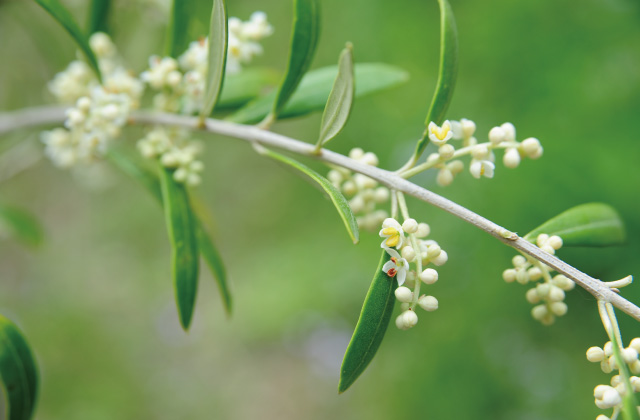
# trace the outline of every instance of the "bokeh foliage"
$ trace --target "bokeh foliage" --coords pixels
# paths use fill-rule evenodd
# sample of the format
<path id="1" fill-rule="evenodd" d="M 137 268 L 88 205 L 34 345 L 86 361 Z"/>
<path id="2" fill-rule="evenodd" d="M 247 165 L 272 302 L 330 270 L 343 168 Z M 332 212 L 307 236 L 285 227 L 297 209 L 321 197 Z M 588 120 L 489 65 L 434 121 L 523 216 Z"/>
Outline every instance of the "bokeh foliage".
<path id="1" fill-rule="evenodd" d="M 233 317 L 227 321 L 213 281 L 203 278 L 191 332 L 184 334 L 176 318 L 169 269 L 169 249 L 160 209 L 140 187 L 106 166 L 101 179 L 58 171 L 45 161 L 0 186 L 1 199 L 29 209 L 41 219 L 47 232 L 43 246 L 34 252 L 10 241 L 0 243 L 0 311 L 27 332 L 43 375 L 37 419 L 85 420 L 154 418 L 381 419 L 415 416 L 422 418 L 575 419 L 596 418 L 592 387 L 608 379 L 583 356 L 588 347 L 605 343 L 594 300 L 580 289 L 568 294 L 569 313 L 549 329 L 531 320 L 523 286 L 503 284 L 501 273 L 515 253 L 476 229 L 423 203 L 409 202 L 413 216 L 431 224 L 433 236 L 451 256 L 432 291 L 440 301 L 440 310 L 422 316 L 417 327 L 406 333 L 392 327 L 375 360 L 353 388 L 338 397 L 336 387 L 341 359 L 380 254 L 378 237 L 362 233 L 360 244 L 353 247 L 330 203 L 306 183 L 238 141 L 207 135 L 206 173 L 200 196 L 213 211 L 215 233 L 231 278 L 236 303 Z M 418 182 L 521 234 L 571 206 L 590 201 L 606 202 L 618 209 L 627 226 L 628 245 L 613 249 L 562 249 L 558 255 L 595 277 L 609 281 L 640 272 L 640 144 L 640 51 L 640 7 L 633 0 L 549 1 L 529 2 L 452 0 L 460 38 L 459 81 L 448 117 L 474 119 L 482 133 L 507 120 L 515 124 L 519 138 L 538 136 L 546 151 L 541 161 L 525 161 L 515 172 L 497 164 L 495 180 L 475 180 L 465 173 L 446 189 L 436 186 L 432 175 L 421 176 Z M 421 131 L 437 75 L 439 19 L 436 1 L 324 0 L 322 36 L 312 68 L 333 64 L 345 41 L 353 42 L 356 62 L 383 61 L 408 69 L 412 80 L 397 89 L 357 100 L 347 127 L 329 146 L 343 154 L 356 145 L 378 153 L 383 168 L 395 168 L 407 160 Z M 76 56 L 69 37 L 30 1 L 0 1 L 0 110 L 47 103 L 46 82 Z M 165 17 L 158 9 L 117 0 L 112 25 L 116 42 L 134 70 L 143 71 L 148 55 L 162 52 Z M 260 2 L 228 1 L 228 14 L 246 19 L 253 10 L 264 9 L 277 32 L 264 42 L 266 55 L 255 64 L 285 69 L 291 17 L 290 1 Z M 275 130 L 313 143 L 320 123 L 320 114 L 276 125 Z M 1 138 L 1 147 L 21 141 L 37 142 L 37 132 L 25 131 Z M 640 326 L 620 315 L 624 337 L 640 336 Z M 85 1 L 66 1 L 74 15 L 85 16 Z M 640 303 L 640 288 L 631 285 L 623 294 Z M 127 129 L 127 141 L 135 141 L 142 131 Z"/>

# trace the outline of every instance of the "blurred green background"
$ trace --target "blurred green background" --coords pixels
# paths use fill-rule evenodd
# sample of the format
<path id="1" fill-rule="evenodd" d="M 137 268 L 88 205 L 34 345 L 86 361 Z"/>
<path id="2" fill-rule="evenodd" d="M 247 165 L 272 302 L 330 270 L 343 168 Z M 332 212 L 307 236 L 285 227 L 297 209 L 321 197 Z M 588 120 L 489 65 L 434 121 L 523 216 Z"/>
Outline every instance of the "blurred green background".
<path id="1" fill-rule="evenodd" d="M 426 204 L 409 201 L 412 216 L 432 226 L 432 235 L 450 255 L 437 284 L 427 289 L 441 301 L 439 311 L 421 315 L 418 326 L 406 333 L 391 327 L 373 363 L 348 393 L 337 395 L 338 368 L 379 257 L 379 238 L 368 233 L 353 247 L 330 203 L 304 181 L 254 153 L 246 143 L 220 137 L 200 135 L 207 143 L 205 180 L 199 191 L 215 219 L 216 237 L 232 279 L 236 313 L 226 320 L 213 280 L 204 272 L 192 329 L 185 335 L 178 325 L 169 270 L 169 248 L 161 211 L 146 192 L 109 167 L 100 167 L 98 177 L 61 171 L 45 160 L 0 185 L 1 201 L 29 207 L 46 226 L 46 242 L 35 252 L 9 240 L 0 243 L 0 312 L 19 323 L 33 346 L 43 375 L 37 420 L 168 419 L 387 419 L 391 418 L 548 420 L 594 418 L 600 412 L 593 403 L 593 387 L 610 379 L 584 357 L 586 348 L 606 341 L 592 296 L 578 289 L 568 294 L 569 313 L 548 328 L 531 319 L 524 286 L 504 283 L 500 276 L 515 253 L 475 228 Z M 519 140 L 535 135 L 546 149 L 541 161 L 525 160 L 516 171 L 498 164 L 494 180 L 475 180 L 465 171 L 449 188 L 436 187 L 432 173 L 417 178 L 417 182 L 513 230 L 524 233 L 565 209 L 588 201 L 604 201 L 619 210 L 628 228 L 628 245 L 609 249 L 562 249 L 558 255 L 596 278 L 614 280 L 640 271 L 640 6 L 633 0 L 482 1 L 450 0 L 459 24 L 461 70 L 449 117 L 474 119 L 483 138 L 492 126 L 508 121 L 515 124 Z M 437 75 L 439 21 L 437 1 L 324 0 L 322 36 L 314 67 L 333 64 L 346 40 L 353 42 L 357 62 L 382 61 L 408 69 L 412 79 L 402 87 L 356 101 L 349 125 L 330 147 L 345 154 L 355 145 L 376 152 L 383 168 L 395 169 L 407 160 L 420 133 Z M 72 40 L 42 11 L 29 1 L 0 0 L 0 111 L 52 102 L 45 84 L 76 56 Z M 152 1 L 117 1 L 112 21 L 115 41 L 132 69 L 143 71 L 149 54 L 161 52 L 166 13 Z M 276 32 L 264 42 L 265 54 L 255 62 L 283 70 L 290 29 L 290 1 L 228 0 L 229 15 L 247 19 L 254 10 L 265 10 Z M 311 142 L 316 138 L 320 115 L 277 124 L 274 130 Z M 38 143 L 35 130 L 10 134 L 1 139 L 2 150 L 18 142 Z M 640 334 L 639 324 L 623 314 L 620 319 L 626 341 Z M 64 2 L 84 22 L 85 1 Z M 630 286 L 623 295 L 640 303 L 640 287 Z M 138 139 L 140 128 L 127 131 L 128 141 Z"/>

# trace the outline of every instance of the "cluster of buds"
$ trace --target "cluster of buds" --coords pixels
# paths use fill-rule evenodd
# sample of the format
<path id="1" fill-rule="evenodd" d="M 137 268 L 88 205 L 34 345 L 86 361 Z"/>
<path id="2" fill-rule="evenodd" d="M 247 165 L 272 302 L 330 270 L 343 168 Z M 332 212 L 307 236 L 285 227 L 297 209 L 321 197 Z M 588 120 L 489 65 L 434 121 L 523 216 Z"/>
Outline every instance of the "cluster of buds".
<path id="1" fill-rule="evenodd" d="M 611 418 L 615 418 L 622 408 L 623 401 L 623 397 L 629 393 L 640 392 L 640 377 L 635 376 L 631 376 L 629 381 L 631 388 L 630 390 L 620 373 L 613 375 L 610 381 L 610 385 L 597 385 L 594 390 L 595 403 L 598 408 L 603 409 L 614 408 L 614 413 Z M 590 362 L 599 363 L 601 368 L 604 373 L 609 374 L 615 371 L 620 371 L 614 352 L 613 344 L 610 340 L 602 348 L 595 346 L 588 349 L 586 353 L 587 358 Z M 640 360 L 637 359 L 640 352 L 640 338 L 634 338 L 628 347 L 619 349 L 622 359 L 629 369 L 634 374 L 640 374 Z M 595 420 L 610 420 L 610 418 L 601 414 Z"/>
<path id="2" fill-rule="evenodd" d="M 208 41 L 205 37 L 191 43 L 186 51 L 178 58 L 152 56 L 149 60 L 149 69 L 142 73 L 140 77 L 145 82 L 153 89 L 159 91 L 154 98 L 154 106 L 158 109 L 170 112 L 180 112 L 184 114 L 192 114 L 200 111 L 203 105 L 203 97 L 208 70 Z M 272 34 L 273 30 L 263 12 L 254 12 L 249 21 L 243 22 L 237 18 L 229 18 L 229 33 L 226 69 L 229 74 L 238 73 L 242 68 L 241 64 L 247 64 L 257 55 L 262 53 L 262 48 L 258 41 Z"/>
<path id="3" fill-rule="evenodd" d="M 143 139 L 139 140 L 137 144 L 141 154 L 147 158 L 152 159 L 157 159 L 164 167 L 174 169 L 173 176 L 176 181 L 184 183 L 190 186 L 195 186 L 201 183 L 201 179 L 200 173 L 204 168 L 204 163 L 196 159 L 197 155 L 203 151 L 200 143 L 189 138 L 189 132 L 183 129 L 174 128 L 154 127 Z"/>
<path id="4" fill-rule="evenodd" d="M 503 160 L 505 167 L 514 168 L 518 166 L 523 156 L 536 159 L 542 156 L 543 150 L 538 139 L 530 138 L 517 143 L 515 127 L 510 123 L 505 123 L 490 130 L 487 142 L 481 143 L 474 136 L 476 128 L 475 122 L 465 119 L 458 121 L 445 121 L 440 127 L 432 121 L 428 126 L 427 131 L 430 141 L 438 147 L 438 152 L 429 155 L 423 169 L 435 168 L 439 169 L 436 180 L 439 185 L 448 187 L 453 181 L 455 176 L 464 170 L 464 162 L 458 158 L 468 155 L 472 158 L 470 163 L 469 170 L 472 176 L 478 179 L 482 177 L 493 178 L 495 168 L 495 149 L 505 149 Z M 462 147 L 457 149 L 449 140 L 462 140 Z"/>
<path id="5" fill-rule="evenodd" d="M 396 318 L 396 326 L 403 331 L 417 325 L 418 317 L 415 310 L 418 305 L 427 312 L 435 311 L 438 307 L 438 301 L 434 296 L 420 295 L 421 282 L 432 286 L 438 279 L 438 272 L 432 268 L 425 268 L 429 263 L 438 266 L 443 265 L 449 259 L 446 251 L 442 250 L 436 241 L 423 239 L 430 234 L 430 226 L 425 223 L 419 223 L 414 219 L 408 218 L 401 224 L 393 218 L 387 218 L 383 223 L 379 235 L 384 238 L 381 246 L 390 256 L 390 261 L 386 262 L 382 269 L 390 278 L 396 278 L 399 286 L 395 291 L 396 299 L 401 302 L 402 313 Z"/>
<path id="6" fill-rule="evenodd" d="M 509 268 L 503 272 L 503 279 L 508 283 L 516 282 L 523 284 L 534 283 L 533 287 L 526 292 L 526 300 L 535 305 L 532 309 L 532 317 L 545 325 L 551 325 L 557 317 L 565 315 L 568 309 L 565 301 L 565 292 L 571 290 L 575 287 L 575 283 L 564 275 L 560 274 L 553 276 L 550 268 L 534 259 L 529 258 L 522 255 L 516 255 L 512 261 L 514 268 Z M 551 236 L 541 233 L 536 240 L 538 247 L 543 251 L 553 255 L 562 247 L 562 239 L 558 236 Z"/>
<path id="7" fill-rule="evenodd" d="M 126 123 L 130 110 L 138 107 L 143 88 L 143 84 L 118 64 L 117 49 L 105 33 L 96 33 L 90 37 L 90 44 L 98 59 L 99 66 L 103 74 L 104 84 L 100 85 L 95 75 L 88 65 L 81 61 L 73 61 L 65 71 L 57 74 L 49 85 L 49 89 L 61 103 L 75 103 L 66 112 L 65 129 L 59 128 L 42 133 L 41 139 L 45 145 L 45 154 L 59 167 L 68 168 L 80 163 L 90 163 L 105 152 L 110 141 L 119 136 L 121 129 Z"/>
<path id="8" fill-rule="evenodd" d="M 388 201 L 390 195 L 389 190 L 385 187 L 381 186 L 373 179 L 361 174 L 354 174 L 350 171 L 342 167 L 338 167 L 330 170 L 327 176 L 330 182 L 348 198 L 350 207 L 353 212 L 357 217 L 358 226 L 363 229 L 371 231 L 375 231 L 388 216 L 387 211 L 376 209 L 377 205 L 382 204 Z M 349 157 L 367 165 L 376 166 L 379 164 L 377 156 L 371 152 L 365 152 L 359 148 L 354 148 L 349 152 Z"/>

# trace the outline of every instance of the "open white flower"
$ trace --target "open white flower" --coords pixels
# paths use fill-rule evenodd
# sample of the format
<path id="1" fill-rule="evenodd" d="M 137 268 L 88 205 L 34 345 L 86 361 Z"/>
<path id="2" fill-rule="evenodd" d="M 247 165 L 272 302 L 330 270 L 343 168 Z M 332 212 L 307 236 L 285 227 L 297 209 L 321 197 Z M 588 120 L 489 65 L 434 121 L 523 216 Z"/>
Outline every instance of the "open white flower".
<path id="1" fill-rule="evenodd" d="M 385 248 L 385 250 L 391 257 L 390 261 L 386 262 L 383 266 L 382 271 L 386 273 L 389 277 L 393 277 L 397 275 L 398 286 L 402 286 L 406 279 L 409 264 L 406 259 L 402 258 L 398 252 L 391 248 Z"/>
<path id="2" fill-rule="evenodd" d="M 488 178 L 493 178 L 494 174 L 495 164 L 488 160 L 478 160 L 474 159 L 471 163 L 470 168 L 470 172 L 474 178 L 480 179 L 483 175 Z"/>
<path id="3" fill-rule="evenodd" d="M 379 233 L 380 237 L 386 238 L 381 244 L 381 248 L 386 248 L 395 247 L 399 249 L 402 247 L 404 239 L 404 233 L 402 227 L 399 222 L 392 218 L 386 218 L 382 224 L 382 228 Z"/>
<path id="4" fill-rule="evenodd" d="M 451 124 L 447 119 L 440 128 L 435 122 L 430 122 L 428 126 L 429 139 L 435 144 L 439 146 L 444 144 L 453 137 L 453 133 L 452 129 Z"/>

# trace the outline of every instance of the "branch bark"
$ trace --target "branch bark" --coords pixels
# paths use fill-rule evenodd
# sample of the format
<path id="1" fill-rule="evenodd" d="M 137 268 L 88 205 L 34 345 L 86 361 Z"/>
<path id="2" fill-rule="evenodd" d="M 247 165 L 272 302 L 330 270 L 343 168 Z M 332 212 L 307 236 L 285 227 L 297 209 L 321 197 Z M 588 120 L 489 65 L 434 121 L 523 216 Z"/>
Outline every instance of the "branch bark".
<path id="1" fill-rule="evenodd" d="M 640 322 L 640 308 L 613 291 L 601 281 L 593 278 L 554 256 L 541 251 L 538 247 L 506 229 L 479 215 L 443 197 L 417 185 L 392 172 L 364 164 L 337 153 L 324 149 L 317 153 L 314 146 L 294 139 L 253 126 L 243 125 L 215 119 L 207 119 L 204 125 L 200 124 L 199 118 L 166 113 L 143 111 L 136 111 L 131 114 L 130 124 L 167 125 L 176 126 L 215 133 L 284 150 L 336 165 L 366 175 L 391 189 L 405 193 L 441 209 L 483 230 L 505 244 L 518 250 L 538 260 L 571 279 L 599 300 L 609 302 Z M 0 135 L 18 129 L 63 122 L 65 118 L 64 108 L 59 106 L 46 106 L 0 114 Z"/>

